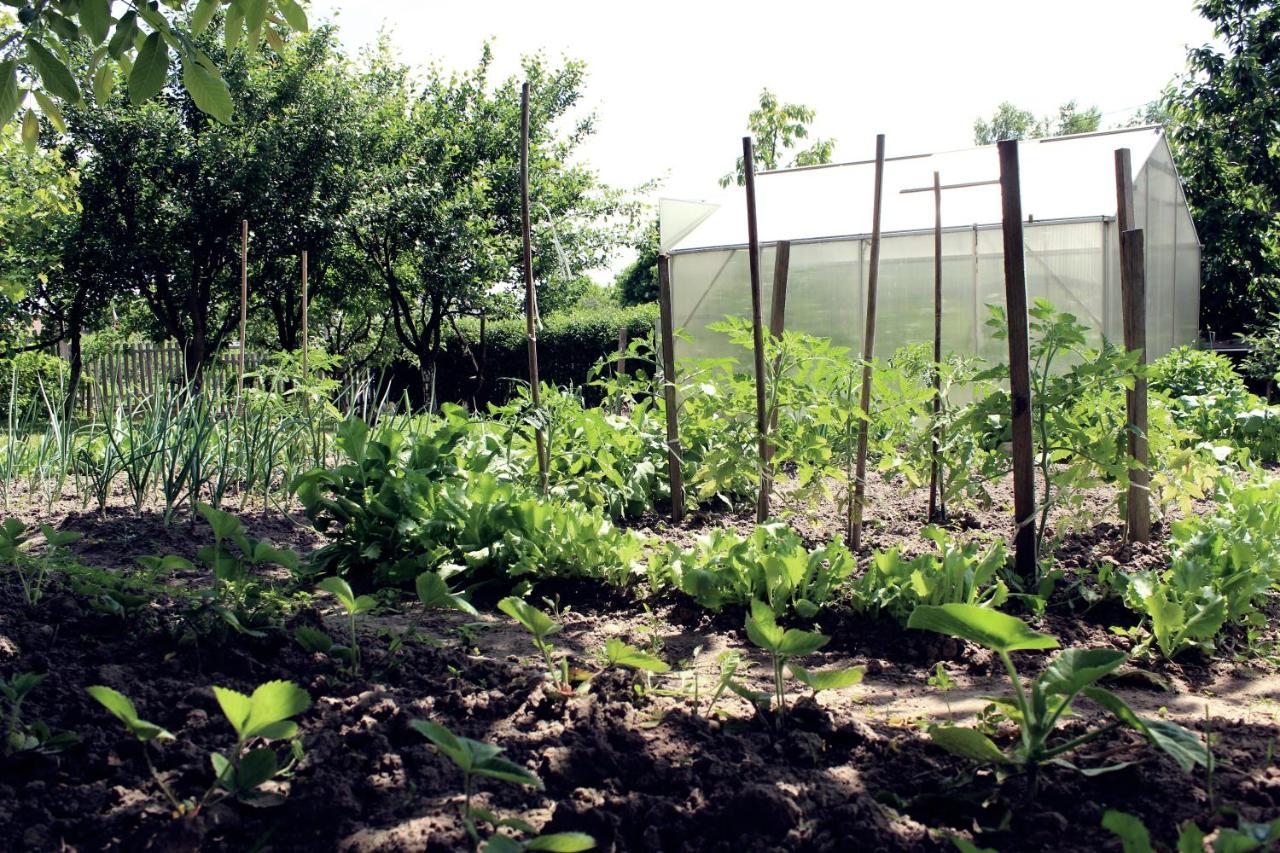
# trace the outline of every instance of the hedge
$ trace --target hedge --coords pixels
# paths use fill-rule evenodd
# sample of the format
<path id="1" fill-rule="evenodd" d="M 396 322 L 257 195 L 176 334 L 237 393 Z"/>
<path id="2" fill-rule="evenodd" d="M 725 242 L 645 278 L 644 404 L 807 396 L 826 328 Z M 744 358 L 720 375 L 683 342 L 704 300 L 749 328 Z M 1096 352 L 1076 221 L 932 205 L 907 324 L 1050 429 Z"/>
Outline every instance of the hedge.
<path id="1" fill-rule="evenodd" d="M 616 355 L 620 330 L 626 328 L 629 340 L 646 339 L 652 335 L 658 319 L 657 305 L 581 309 L 544 317 L 538 337 L 539 369 L 542 381 L 553 384 L 583 386 L 589 381 L 590 370 L 602 357 Z M 515 382 L 528 381 L 526 323 L 522 316 L 486 322 L 481 382 L 477 381 L 475 366 L 463 343 L 450 328 L 443 339 L 437 378 L 437 394 L 440 401 L 453 401 L 481 407 L 490 402 L 501 403 L 510 397 Z M 480 324 L 478 318 L 467 318 L 458 324 L 467 344 L 479 359 Z M 590 402 L 599 396 L 586 389 Z"/>
<path id="2" fill-rule="evenodd" d="M 62 359 L 46 352 L 31 351 L 18 354 L 10 358 L 0 359 L 0 418 L 8 418 L 12 394 L 16 418 L 25 417 L 34 407 L 38 416 L 43 416 L 45 412 L 45 403 L 40 391 L 41 380 L 51 401 L 58 399 L 60 390 L 67 380 L 68 364 Z M 15 376 L 16 365 L 16 395 L 11 387 Z"/>

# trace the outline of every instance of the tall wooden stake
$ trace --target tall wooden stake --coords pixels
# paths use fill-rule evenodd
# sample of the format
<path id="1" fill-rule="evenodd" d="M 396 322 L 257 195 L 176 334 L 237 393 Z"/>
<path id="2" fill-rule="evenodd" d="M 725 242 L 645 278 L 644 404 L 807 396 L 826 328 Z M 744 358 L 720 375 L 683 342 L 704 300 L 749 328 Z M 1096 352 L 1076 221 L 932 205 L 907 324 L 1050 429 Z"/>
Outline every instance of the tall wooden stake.
<path id="1" fill-rule="evenodd" d="M 669 257 L 664 255 L 659 257 L 660 319 L 664 403 L 666 426 L 667 452 L 672 518 L 678 524 L 684 516 L 684 500 L 681 465 L 682 453 L 678 428 L 678 409 L 674 344 L 674 326 L 670 285 Z"/>
<path id="2" fill-rule="evenodd" d="M 309 376 L 308 366 L 309 353 L 308 324 L 309 295 L 308 290 L 308 250 L 303 250 L 301 254 L 301 321 L 302 375 L 305 383 Z"/>
<path id="3" fill-rule="evenodd" d="M 1012 461 L 1016 528 L 1015 543 L 1015 571 L 1028 581 L 1036 577 L 1038 570 L 1035 485 L 1033 457 L 1028 316 L 1018 153 L 1018 144 L 1015 139 L 998 142 L 1001 183 L 1004 262 L 1008 331 L 1013 457 Z"/>
<path id="4" fill-rule="evenodd" d="M 789 241 L 779 241 L 775 248 L 775 259 L 769 330 L 770 338 L 780 342 L 784 331 L 786 295 L 789 275 L 789 262 L 791 245 Z M 764 508 L 764 516 L 768 516 L 774 477 L 772 460 L 776 447 L 770 442 L 767 446 L 765 474 L 760 483 L 761 493 L 758 497 L 758 501 Z M 781 364 L 781 352 L 773 360 L 773 374 L 775 378 L 775 386 L 770 389 L 775 398 L 768 403 L 769 416 L 768 435 L 776 431 L 778 418 L 776 383 Z"/>
<path id="5" fill-rule="evenodd" d="M 242 223 L 241 285 L 238 367 L 237 391 L 242 394 L 244 381 L 247 316 L 247 250 L 249 235 L 249 223 L 246 218 Z"/>
<path id="6" fill-rule="evenodd" d="M 529 191 L 529 136 L 530 114 L 530 87 L 527 82 L 522 85 L 521 106 L 520 172 L 521 216 L 523 243 L 523 263 L 526 293 L 526 312 L 529 374 L 531 402 L 535 410 L 540 409 L 540 384 L 538 367 L 537 342 L 538 308 L 532 268 L 532 256 Z M 549 489 L 548 463 L 545 431 L 539 426 L 535 431 L 536 452 L 542 491 L 545 495 Z"/>
<path id="7" fill-rule="evenodd" d="M 934 243 L 934 345 L 933 349 L 934 371 L 933 430 L 930 455 L 930 491 L 928 517 L 932 521 L 943 521 L 946 516 L 945 498 L 942 493 L 943 474 L 940 450 L 944 437 L 941 422 L 942 400 L 942 247 L 941 186 L 939 172 L 933 171 L 933 189 L 935 212 Z"/>
<path id="8" fill-rule="evenodd" d="M 1134 228 L 1134 208 L 1131 157 L 1129 149 L 1122 148 L 1115 150 L 1115 171 L 1117 194 L 1117 229 L 1119 234 L 1121 299 L 1124 342 L 1127 350 L 1141 352 L 1139 366 L 1146 364 L 1146 325 L 1144 235 L 1143 230 Z M 1134 379 L 1134 387 L 1126 392 L 1127 426 L 1127 451 L 1135 463 L 1129 472 L 1129 483 L 1125 500 L 1126 518 L 1126 536 L 1130 542 L 1147 542 L 1150 537 L 1150 519 L 1147 381 L 1143 371 L 1139 370 Z"/>
<path id="9" fill-rule="evenodd" d="M 752 314 L 754 370 L 755 374 L 758 459 L 760 475 L 760 489 L 757 502 L 757 521 L 762 522 L 767 518 L 768 510 L 767 470 L 769 453 L 768 448 L 766 405 L 766 382 L 762 317 L 762 300 L 760 274 L 760 256 L 756 211 L 755 186 L 755 175 L 752 139 L 748 136 L 742 139 L 748 227 L 748 243 Z"/>
<path id="10" fill-rule="evenodd" d="M 863 347 L 863 369 L 860 407 L 862 415 L 858 439 L 854 493 L 849 510 L 848 538 L 850 548 L 856 552 L 861 544 L 866 485 L 866 462 L 868 447 L 872 384 L 872 362 L 873 358 L 877 300 L 878 271 L 881 239 L 880 231 L 885 150 L 885 136 L 879 133 L 876 138 L 876 148 L 872 227 Z"/>

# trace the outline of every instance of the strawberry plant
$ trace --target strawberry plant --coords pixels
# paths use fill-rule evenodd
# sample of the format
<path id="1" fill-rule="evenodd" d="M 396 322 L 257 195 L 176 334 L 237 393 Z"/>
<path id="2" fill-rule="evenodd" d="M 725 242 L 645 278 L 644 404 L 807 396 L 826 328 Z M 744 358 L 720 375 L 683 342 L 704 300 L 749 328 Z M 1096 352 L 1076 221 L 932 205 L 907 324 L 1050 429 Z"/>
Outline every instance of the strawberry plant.
<path id="1" fill-rule="evenodd" d="M 6 564 L 17 577 L 25 602 L 33 607 L 40 602 L 51 577 L 51 572 L 68 567 L 72 560 L 64 546 L 81 539 L 82 534 L 70 531 L 58 531 L 46 524 L 40 524 L 39 529 L 45 543 L 45 551 L 39 554 L 31 554 L 30 549 L 32 534 L 23 523 L 11 517 L 0 524 L 0 564 Z"/>
<path id="2" fill-rule="evenodd" d="M 154 741 L 163 741 L 174 740 L 174 735 L 162 727 L 140 718 L 133 702 L 123 694 L 109 687 L 99 685 L 86 688 L 90 696 L 124 724 L 128 732 L 138 740 L 150 774 L 172 807 L 175 815 L 190 811 L 192 804 L 183 802 L 176 796 L 155 767 L 148 746 Z"/>
<path id="3" fill-rule="evenodd" d="M 953 604 L 918 606 L 908 619 L 908 627 L 928 630 L 973 642 L 994 652 L 1003 665 L 1013 688 L 1012 695 L 995 701 L 998 710 L 1019 726 L 1020 741 L 1010 749 L 1002 749 L 981 730 L 953 725 L 930 725 L 927 730 L 935 743 L 950 752 L 978 762 L 1030 772 L 1034 792 L 1042 765 L 1053 764 L 1093 775 L 1127 766 L 1125 762 L 1081 770 L 1065 756 L 1108 732 L 1122 726 L 1132 728 L 1176 761 L 1185 772 L 1206 762 L 1207 749 L 1195 734 L 1169 721 L 1139 717 L 1118 696 L 1095 683 L 1122 664 L 1128 656 L 1117 650 L 1072 648 L 1061 651 L 1031 683 L 1025 686 L 1010 657 L 1014 651 L 1055 649 L 1059 644 L 1053 637 L 1033 631 L 1021 619 L 972 604 Z M 1112 715 L 1113 720 L 1069 739 L 1058 735 L 1057 728 L 1062 717 L 1071 713 L 1071 702 L 1081 695 Z"/>
<path id="4" fill-rule="evenodd" d="M 521 819 L 501 818 L 489 810 L 472 805 L 476 777 L 495 779 L 542 790 L 543 784 L 536 774 L 502 756 L 503 749 L 495 745 L 459 736 L 438 723 L 414 719 L 409 724 L 427 739 L 462 771 L 464 795 L 462 817 L 471 850 L 483 849 L 487 853 L 508 853 L 512 851 L 558 851 L 566 853 L 589 850 L 595 847 L 594 839 L 582 833 L 562 833 L 539 835 L 529 823 Z M 494 834 L 482 840 L 478 825 L 481 821 L 494 826 Z M 522 841 L 499 832 L 503 827 L 533 837 Z"/>
<path id="5" fill-rule="evenodd" d="M 21 671 L 7 678 L 0 677 L 0 696 L 4 701 L 4 715 L 5 737 L 3 755 L 8 756 L 18 753 L 36 751 L 55 752 L 77 742 L 80 738 L 73 732 L 54 733 L 44 721 L 27 722 L 22 719 L 22 706 L 27 697 L 48 675 Z"/>

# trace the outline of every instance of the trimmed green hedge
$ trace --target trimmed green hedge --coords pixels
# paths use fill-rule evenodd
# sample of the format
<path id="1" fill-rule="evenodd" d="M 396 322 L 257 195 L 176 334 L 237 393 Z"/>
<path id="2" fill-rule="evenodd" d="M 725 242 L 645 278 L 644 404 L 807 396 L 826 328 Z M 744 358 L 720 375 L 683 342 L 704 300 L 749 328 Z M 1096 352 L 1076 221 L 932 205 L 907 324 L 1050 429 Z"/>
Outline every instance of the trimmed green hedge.
<path id="1" fill-rule="evenodd" d="M 545 317 L 538 338 L 540 378 L 545 382 L 563 386 L 568 385 L 583 386 L 588 381 L 590 369 L 603 357 L 617 354 L 619 331 L 626 327 L 629 340 L 646 339 L 652 334 L 658 319 L 657 305 L 648 304 L 628 307 L 606 307 L 571 311 Z M 462 343 L 451 328 L 444 337 L 437 378 L 437 392 L 440 401 L 453 401 L 482 407 L 489 402 L 502 403 L 510 397 L 513 381 L 528 381 L 528 365 L 525 321 L 522 316 L 486 322 L 483 352 L 482 377 L 477 378 L 475 368 Z M 478 359 L 481 355 L 479 319 L 467 318 L 458 326 Z M 588 390 L 588 400 L 594 402 L 595 395 Z"/>
<path id="2" fill-rule="evenodd" d="M 18 354 L 10 358 L 0 359 L 0 417 L 8 418 L 11 398 L 14 404 L 15 416 L 19 418 L 27 415 L 34 406 L 37 416 L 44 416 L 45 404 L 40 392 L 41 380 L 50 399 L 57 400 L 60 388 L 66 383 L 69 367 L 63 359 L 45 352 L 31 351 Z M 16 394 L 11 387 L 15 378 L 16 365 Z"/>

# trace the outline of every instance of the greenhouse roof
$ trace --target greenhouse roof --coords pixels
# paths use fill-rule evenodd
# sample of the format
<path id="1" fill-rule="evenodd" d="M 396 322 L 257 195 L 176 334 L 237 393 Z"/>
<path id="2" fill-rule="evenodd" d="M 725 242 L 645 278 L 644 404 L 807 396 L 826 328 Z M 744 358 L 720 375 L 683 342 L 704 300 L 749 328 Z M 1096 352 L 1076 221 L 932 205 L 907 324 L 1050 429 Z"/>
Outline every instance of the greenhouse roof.
<path id="1" fill-rule="evenodd" d="M 1156 147 L 1165 144 L 1161 128 L 1155 126 L 1018 142 L 1023 214 L 1033 221 L 1114 217 L 1117 210 L 1113 151 L 1122 147 L 1130 148 L 1135 179 Z M 759 173 L 756 184 L 759 237 L 762 243 L 861 237 L 871 232 L 874 160 Z M 997 180 L 1000 175 L 995 145 L 939 153 L 886 158 L 882 212 L 882 232 L 888 234 L 931 229 L 934 224 L 933 192 L 902 192 L 932 186 L 934 170 L 939 172 L 942 186 Z M 714 203 L 661 200 L 662 251 L 678 252 L 746 245 L 745 191 L 736 188 Z M 952 188 L 943 192 L 942 217 L 944 229 L 999 224 L 1002 216 L 999 184 Z"/>

